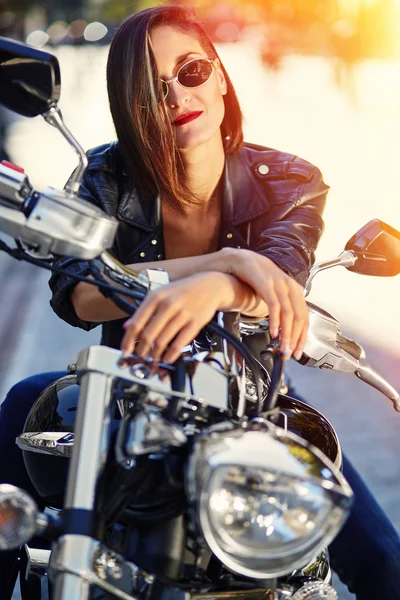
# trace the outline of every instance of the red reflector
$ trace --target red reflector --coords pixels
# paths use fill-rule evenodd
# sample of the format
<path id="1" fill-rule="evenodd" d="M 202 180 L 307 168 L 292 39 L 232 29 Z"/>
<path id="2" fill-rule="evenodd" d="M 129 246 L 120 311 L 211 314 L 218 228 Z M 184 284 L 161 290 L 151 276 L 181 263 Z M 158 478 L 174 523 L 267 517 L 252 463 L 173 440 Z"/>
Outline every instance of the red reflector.
<path id="1" fill-rule="evenodd" d="M 0 163 L 1 164 L 16 171 L 21 173 L 25 173 L 24 169 L 23 168 L 8 161 L 4 160 Z"/>

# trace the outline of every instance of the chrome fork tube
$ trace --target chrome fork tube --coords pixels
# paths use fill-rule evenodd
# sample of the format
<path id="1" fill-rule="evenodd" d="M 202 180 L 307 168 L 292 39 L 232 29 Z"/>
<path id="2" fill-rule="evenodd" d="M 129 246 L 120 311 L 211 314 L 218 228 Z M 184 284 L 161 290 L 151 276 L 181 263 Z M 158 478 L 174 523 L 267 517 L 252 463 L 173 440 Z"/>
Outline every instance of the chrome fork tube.
<path id="1" fill-rule="evenodd" d="M 110 423 L 109 407 L 113 377 L 102 373 L 88 372 L 83 375 L 80 380 L 80 390 L 75 431 L 74 445 L 68 477 L 64 509 L 83 509 L 89 511 L 93 511 L 96 487 L 100 473 L 105 463 L 108 446 Z"/>
<path id="2" fill-rule="evenodd" d="M 60 538 L 52 553 L 51 562 L 56 565 L 54 573 L 55 585 L 54 600 L 89 600 L 89 584 L 77 574 L 87 571 L 87 558 L 85 553 L 74 553 L 74 573 L 70 572 L 68 561 L 63 556 L 68 556 L 68 552 L 60 553 L 60 546 L 78 547 L 86 538 L 87 542 L 95 535 L 94 506 L 97 483 L 105 463 L 110 433 L 110 405 L 113 377 L 102 373 L 88 371 L 80 377 L 80 390 L 73 451 L 69 469 L 63 514 L 65 521 L 65 535 Z"/>
<path id="3" fill-rule="evenodd" d="M 57 599 L 62 598 L 66 600 L 88 600 L 90 592 L 90 584 L 79 576 L 69 573 L 59 573 L 56 577 L 55 581 L 54 598 Z"/>

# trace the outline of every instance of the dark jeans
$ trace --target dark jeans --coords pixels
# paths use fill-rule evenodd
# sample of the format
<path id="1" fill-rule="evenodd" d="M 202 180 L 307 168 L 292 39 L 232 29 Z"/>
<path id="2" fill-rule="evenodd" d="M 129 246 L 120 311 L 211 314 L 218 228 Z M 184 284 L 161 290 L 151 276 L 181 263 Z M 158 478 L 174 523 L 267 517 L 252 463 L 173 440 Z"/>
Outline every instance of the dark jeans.
<path id="1" fill-rule="evenodd" d="M 355 500 L 350 516 L 339 534 L 329 548 L 332 567 L 343 581 L 356 596 L 358 600 L 400 600 L 400 538 L 388 519 L 358 474 L 344 456 L 343 472 L 355 495 Z M 31 494 L 42 508 L 42 504 L 27 475 L 21 453 L 15 443 L 15 438 L 22 431 L 26 417 L 33 403 L 41 391 L 54 380 L 66 373 L 62 372 L 36 375 L 18 383 L 11 389 L 1 407 L 0 414 L 0 482 L 7 482 L 23 488 Z M 0 600 L 10 600 L 17 575 L 18 550 L 13 552 L 0 552 Z M 22 589 L 24 600 L 37 600 L 37 597 L 30 587 Z"/>

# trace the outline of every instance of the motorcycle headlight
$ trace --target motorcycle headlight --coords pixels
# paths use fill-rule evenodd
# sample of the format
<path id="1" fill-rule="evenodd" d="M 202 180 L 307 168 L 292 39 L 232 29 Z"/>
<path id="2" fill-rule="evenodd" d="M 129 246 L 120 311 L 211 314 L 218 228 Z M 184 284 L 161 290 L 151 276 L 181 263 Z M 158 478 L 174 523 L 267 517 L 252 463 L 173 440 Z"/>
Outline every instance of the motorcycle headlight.
<path id="1" fill-rule="evenodd" d="M 200 439 L 195 447 L 189 472 L 189 490 L 192 498 L 196 499 L 200 525 L 207 543 L 216 556 L 231 570 L 249 577 L 267 579 L 281 576 L 303 566 L 329 544 L 342 525 L 347 515 L 352 495 L 350 488 L 336 467 L 319 451 L 297 436 L 270 426 L 263 431 L 238 429 L 223 433 L 213 433 Z"/>

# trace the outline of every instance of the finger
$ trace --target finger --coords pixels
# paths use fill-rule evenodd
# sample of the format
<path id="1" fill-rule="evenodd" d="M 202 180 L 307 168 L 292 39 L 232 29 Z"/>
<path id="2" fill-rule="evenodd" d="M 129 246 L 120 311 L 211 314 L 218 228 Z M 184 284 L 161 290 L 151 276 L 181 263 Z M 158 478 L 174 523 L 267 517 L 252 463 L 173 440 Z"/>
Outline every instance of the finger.
<path id="1" fill-rule="evenodd" d="M 302 356 L 307 338 L 308 330 L 308 324 L 307 322 L 307 326 L 303 328 L 299 337 L 297 345 L 293 353 L 293 355 L 296 360 L 300 360 Z"/>
<path id="2" fill-rule="evenodd" d="M 180 311 L 179 313 L 170 319 L 154 338 L 153 346 L 151 351 L 151 355 L 155 361 L 159 361 L 168 348 L 169 343 L 188 325 L 188 318 L 184 312 Z"/>
<path id="3" fill-rule="evenodd" d="M 169 298 L 168 300 L 160 303 L 156 312 L 152 315 L 151 320 L 147 322 L 140 334 L 140 340 L 136 347 L 136 353 L 141 356 L 146 356 L 151 355 L 154 359 L 162 354 L 158 349 L 161 340 L 160 336 L 169 326 L 174 328 L 170 340 L 180 329 L 185 323 L 184 319 L 185 313 L 175 302 L 171 302 Z"/>
<path id="4" fill-rule="evenodd" d="M 172 363 L 176 361 L 180 356 L 183 348 L 187 345 L 194 339 L 201 329 L 201 325 L 197 324 L 193 322 L 191 322 L 186 325 L 172 341 L 169 346 L 163 357 L 163 361 L 167 363 Z"/>
<path id="5" fill-rule="evenodd" d="M 308 311 L 306 302 L 304 296 L 303 290 L 294 280 L 290 285 L 290 295 L 294 311 L 294 316 L 291 340 L 292 353 L 296 358 L 299 354 L 301 355 L 308 329 Z"/>
<path id="6" fill-rule="evenodd" d="M 125 332 L 121 342 L 121 349 L 124 356 L 126 356 L 134 352 L 136 343 L 139 338 L 142 331 L 153 315 L 158 310 L 159 298 L 155 296 L 148 296 L 136 311 L 133 316 L 126 321 L 123 326 Z"/>
<path id="7" fill-rule="evenodd" d="M 275 290 L 274 282 L 270 281 L 266 286 L 264 281 L 264 291 L 262 296 L 268 307 L 269 329 L 271 335 L 274 339 L 278 336 L 280 324 L 281 312 L 281 305 Z"/>
<path id="8" fill-rule="evenodd" d="M 291 299 L 289 293 L 288 284 L 286 280 L 280 280 L 275 284 L 276 291 L 280 305 L 280 348 L 285 359 L 289 359 L 291 357 L 292 351 L 291 341 L 294 317 L 294 313 Z"/>

